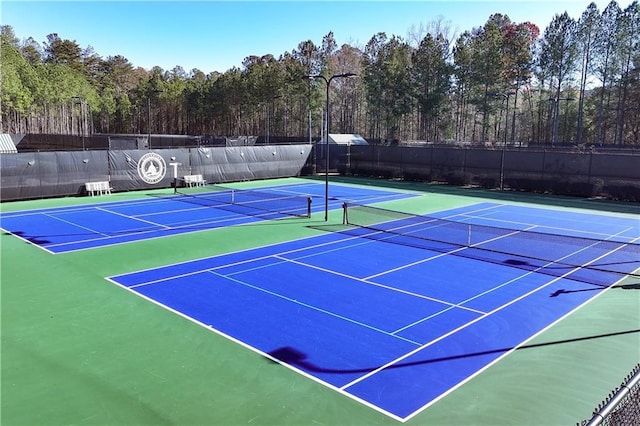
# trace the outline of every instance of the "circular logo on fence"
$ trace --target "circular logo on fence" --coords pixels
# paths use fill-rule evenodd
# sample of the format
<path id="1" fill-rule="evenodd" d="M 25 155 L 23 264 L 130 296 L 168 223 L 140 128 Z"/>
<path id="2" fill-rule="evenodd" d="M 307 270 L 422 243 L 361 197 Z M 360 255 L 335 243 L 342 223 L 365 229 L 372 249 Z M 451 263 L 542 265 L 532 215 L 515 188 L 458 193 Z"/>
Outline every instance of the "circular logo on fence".
<path id="1" fill-rule="evenodd" d="M 142 156 L 138 162 L 137 167 L 138 174 L 143 181 L 149 184 L 155 184 L 161 181 L 165 177 L 166 171 L 166 164 L 164 159 L 159 154 L 153 153 L 147 153 Z"/>

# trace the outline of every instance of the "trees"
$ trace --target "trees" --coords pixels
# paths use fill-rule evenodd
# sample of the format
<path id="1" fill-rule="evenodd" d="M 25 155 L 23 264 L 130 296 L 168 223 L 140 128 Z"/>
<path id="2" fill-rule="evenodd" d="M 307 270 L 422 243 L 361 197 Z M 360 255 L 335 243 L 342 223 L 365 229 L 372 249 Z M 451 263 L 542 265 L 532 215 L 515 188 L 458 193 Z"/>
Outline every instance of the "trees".
<path id="1" fill-rule="evenodd" d="M 138 82 L 134 73 L 132 64 L 125 58 L 120 55 L 106 57 L 106 60 L 98 59 L 94 67 L 95 69 L 92 73 L 96 81 L 96 85 L 102 95 L 102 108 L 98 117 L 101 122 L 108 123 L 117 129 L 131 129 L 128 131 L 133 131 L 130 125 L 133 112 L 133 106 L 130 96 L 133 90 Z"/>
<path id="2" fill-rule="evenodd" d="M 2 42 L 0 45 L 0 54 L 2 58 L 2 62 L 0 62 L 0 73 L 2 76 L 0 88 L 0 100 L 2 104 L 3 111 L 10 111 L 11 117 L 4 113 L 2 115 L 2 127 L 17 133 L 24 130 L 16 125 L 22 121 L 20 117 L 29 111 L 34 101 L 33 90 L 28 86 L 29 82 L 37 82 L 32 70 L 22 55 L 9 43 Z"/>
<path id="3" fill-rule="evenodd" d="M 511 22 L 508 18 L 501 15 L 492 15 L 483 28 L 477 30 L 471 42 L 471 61 L 473 69 L 472 78 L 474 89 L 472 102 L 480 107 L 482 114 L 482 134 L 481 138 L 483 142 L 487 140 L 488 124 L 488 115 L 495 113 L 496 108 L 494 104 L 495 101 L 504 101 L 503 96 L 495 96 L 503 93 L 503 89 L 506 85 L 504 78 L 506 69 L 503 57 L 504 43 L 501 26 Z M 497 139 L 500 127 L 497 121 L 494 127 L 494 138 Z"/>
<path id="4" fill-rule="evenodd" d="M 623 11 L 614 0 L 600 13 L 594 3 L 588 6 L 577 22 L 564 12 L 556 15 L 539 38 L 540 30 L 530 22 L 515 23 L 506 15 L 495 13 L 481 26 L 461 33 L 455 38 L 449 34 L 450 26 L 441 20 L 425 26 L 413 27 L 408 42 L 396 35 L 374 34 L 365 46 L 338 45 L 331 31 L 318 44 L 306 39 L 289 52 L 246 57 L 242 64 L 226 71 L 207 74 L 197 69 L 187 72 L 179 65 L 170 70 L 137 68 L 121 54 L 103 58 L 89 46 L 84 47 L 53 32 L 41 45 L 31 37 L 20 41 L 10 26 L 1 26 L 0 85 L 0 124 L 4 132 L 57 132 L 75 134 L 79 132 L 158 133 L 233 135 L 239 134 L 293 136 L 304 140 L 321 135 L 326 94 L 323 85 L 305 81 L 303 76 L 356 73 L 360 78 L 336 80 L 330 87 L 332 131 L 361 133 L 369 139 L 408 139 L 434 142 L 461 141 L 480 143 L 511 141 L 622 145 L 639 143 L 640 87 L 639 5 L 635 0 Z M 575 96 L 578 102 L 565 101 Z"/>
<path id="5" fill-rule="evenodd" d="M 597 111 L 597 119 L 596 144 L 602 145 L 606 130 L 604 129 L 605 99 L 607 97 L 607 108 L 609 107 L 608 96 L 606 96 L 607 88 L 617 71 L 619 65 L 615 54 L 617 25 L 621 11 L 617 3 L 612 1 L 604 10 L 601 17 L 600 29 L 594 49 L 595 76 L 603 83 L 599 91 Z"/>
<path id="6" fill-rule="evenodd" d="M 364 98 L 362 91 L 357 89 L 361 86 L 356 78 L 337 80 L 332 85 L 336 95 L 331 98 L 337 100 L 338 109 L 337 107 L 338 114 L 332 113 L 332 131 L 339 133 L 350 133 L 359 128 L 360 118 L 363 112 Z M 329 61 L 329 69 L 331 74 L 353 73 L 359 76 L 362 72 L 362 52 L 358 49 L 344 43 L 332 56 Z"/>
<path id="7" fill-rule="evenodd" d="M 62 64 L 67 66 L 76 71 L 81 71 L 83 67 L 81 60 L 82 56 L 82 50 L 78 44 L 74 41 L 60 38 L 57 33 L 47 35 L 47 41 L 44 46 L 45 62 L 55 64 Z"/>
<path id="8" fill-rule="evenodd" d="M 529 22 L 525 22 L 518 24 L 509 23 L 502 28 L 503 34 L 503 46 L 505 66 L 505 81 L 506 85 L 503 90 L 503 93 L 513 93 L 514 98 L 512 111 L 510 135 L 509 140 L 514 142 L 516 138 L 516 121 L 517 107 L 520 93 L 523 88 L 527 87 L 531 80 L 533 73 L 534 58 L 533 53 L 535 43 L 539 35 L 539 30 L 537 26 Z M 509 94 L 506 100 L 509 101 Z"/>
<path id="9" fill-rule="evenodd" d="M 400 38 L 394 35 L 389 40 L 385 33 L 379 33 L 368 42 L 363 53 L 363 83 L 365 88 L 367 104 L 369 109 L 369 126 L 374 138 L 397 139 L 403 137 L 405 132 L 402 121 L 403 117 L 410 112 L 411 108 L 413 91 L 410 78 L 410 47 Z"/>
<path id="10" fill-rule="evenodd" d="M 639 84 L 637 63 L 640 59 L 640 3 L 636 0 L 628 6 L 619 17 L 618 26 L 618 53 L 620 60 L 620 67 L 619 76 L 617 76 L 617 101 L 615 109 L 617 118 L 615 140 L 616 145 L 622 145 L 625 137 L 625 129 L 627 126 L 627 117 L 630 115 L 635 116 L 637 122 L 639 102 L 637 97 L 635 107 L 630 106 L 631 94 L 634 87 L 637 89 Z M 635 110 L 635 114 L 631 113 Z"/>
<path id="11" fill-rule="evenodd" d="M 592 61 L 593 47 L 596 42 L 600 23 L 600 13 L 595 3 L 590 3 L 578 22 L 577 35 L 577 42 L 580 55 L 580 80 L 578 88 L 579 94 L 578 117 L 576 140 L 578 144 L 582 144 L 584 127 L 583 123 L 584 119 L 584 106 L 585 100 L 587 79 L 593 67 Z"/>
<path id="12" fill-rule="evenodd" d="M 418 107 L 418 127 L 417 134 L 419 139 L 432 141 L 440 139 L 440 132 L 442 124 L 446 122 L 448 96 L 451 89 L 451 81 L 452 67 L 449 61 L 449 55 L 450 49 L 448 40 L 440 33 L 435 37 L 428 33 L 420 43 L 418 49 L 413 52 L 412 59 L 412 84 L 416 92 L 416 100 Z"/>
<path id="13" fill-rule="evenodd" d="M 577 65 L 578 52 L 577 47 L 577 23 L 566 12 L 560 15 L 556 15 L 544 33 L 539 58 L 539 66 L 542 70 L 542 74 L 548 76 L 552 96 L 549 101 L 552 103 L 553 119 L 552 146 L 557 143 L 561 96 L 564 86 L 570 82 Z"/>
<path id="14" fill-rule="evenodd" d="M 469 94 L 473 85 L 473 73 L 471 40 L 472 36 L 468 31 L 462 34 L 457 40 L 453 50 L 454 66 L 454 83 L 456 111 L 456 124 L 455 140 L 469 140 L 468 133 L 469 120 L 472 122 L 473 131 L 471 137 L 471 142 L 476 143 L 477 111 L 470 112 L 471 103 L 469 98 Z"/>
<path id="15" fill-rule="evenodd" d="M 492 139 L 497 140 L 502 128 L 499 121 L 501 116 L 498 112 L 505 108 L 510 100 L 511 92 L 528 79 L 529 58 L 525 53 L 531 49 L 525 26 L 515 26 L 507 15 L 493 14 L 484 26 L 462 34 L 458 39 L 454 48 L 454 69 L 457 104 L 457 137 L 467 140 L 470 124 L 472 128 L 471 141 L 484 143 Z M 493 116 L 493 136 L 489 135 Z"/>

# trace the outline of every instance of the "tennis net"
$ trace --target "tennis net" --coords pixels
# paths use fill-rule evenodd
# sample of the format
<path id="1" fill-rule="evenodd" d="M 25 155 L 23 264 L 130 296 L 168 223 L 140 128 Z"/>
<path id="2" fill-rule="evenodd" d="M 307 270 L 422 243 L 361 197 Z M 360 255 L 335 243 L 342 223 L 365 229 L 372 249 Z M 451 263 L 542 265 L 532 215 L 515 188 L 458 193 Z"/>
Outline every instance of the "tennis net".
<path id="1" fill-rule="evenodd" d="M 286 216 L 303 217 L 311 217 L 311 198 L 307 196 L 273 191 L 240 189 L 225 187 L 218 184 L 205 184 L 196 186 L 175 186 L 174 191 L 184 201 L 205 207 L 217 208 L 245 215 L 257 216 L 267 219 L 281 218 Z"/>
<path id="2" fill-rule="evenodd" d="M 357 227 L 346 232 L 355 236 L 430 250 L 439 253 L 447 253 L 462 257 L 524 269 L 604 286 L 609 286 L 613 280 L 611 274 L 616 274 L 617 278 L 614 282 L 627 275 L 640 280 L 640 240 L 630 240 L 620 237 L 605 239 L 596 239 L 579 236 L 561 235 L 542 232 L 496 227 L 395 211 L 372 206 L 344 203 L 344 224 Z"/>

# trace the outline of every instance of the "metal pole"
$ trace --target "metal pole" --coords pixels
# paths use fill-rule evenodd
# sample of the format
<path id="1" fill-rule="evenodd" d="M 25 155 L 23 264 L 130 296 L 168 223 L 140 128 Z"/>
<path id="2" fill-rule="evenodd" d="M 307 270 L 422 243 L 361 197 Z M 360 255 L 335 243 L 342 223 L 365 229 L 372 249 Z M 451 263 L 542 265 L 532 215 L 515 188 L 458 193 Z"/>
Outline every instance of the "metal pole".
<path id="1" fill-rule="evenodd" d="M 505 148 L 503 145 L 501 153 L 500 176 L 500 190 L 502 191 L 504 188 L 504 168 L 505 152 Z"/>
<path id="2" fill-rule="evenodd" d="M 511 132 L 510 141 L 513 145 L 514 144 L 515 132 L 516 116 L 517 106 L 515 101 L 514 103 L 514 107 L 512 115 Z M 517 97 L 516 100 L 517 102 Z"/>
<path id="3" fill-rule="evenodd" d="M 75 106 L 75 102 L 74 98 L 76 97 L 72 97 L 71 104 L 71 122 L 70 135 L 73 136 L 74 134 L 75 127 L 74 124 Z"/>
<path id="4" fill-rule="evenodd" d="M 336 74 L 327 79 L 324 75 L 313 75 L 305 76 L 305 79 L 313 79 L 320 78 L 325 81 L 326 89 L 326 104 L 325 108 L 326 112 L 326 129 L 324 137 L 326 150 L 325 167 L 325 221 L 328 221 L 329 190 L 329 141 L 328 143 L 330 129 L 329 94 L 331 81 L 335 78 L 340 78 L 356 76 L 354 73 L 345 73 L 341 74 Z"/>
<path id="5" fill-rule="evenodd" d="M 558 120 L 559 98 L 552 98 L 551 101 L 553 102 L 554 112 L 553 132 L 552 135 L 552 148 L 553 146 L 554 148 L 557 143 L 558 121 Z"/>
<path id="6" fill-rule="evenodd" d="M 80 104 L 81 110 L 81 133 L 82 147 L 83 151 L 86 149 L 85 144 L 86 121 L 86 103 L 82 100 Z"/>
<path id="7" fill-rule="evenodd" d="M 313 145 L 312 136 L 312 114 L 310 109 L 309 112 L 309 143 L 312 147 L 313 153 L 313 157 L 312 174 L 315 176 L 317 172 L 317 150 L 318 148 L 317 143 Z"/>
<path id="8" fill-rule="evenodd" d="M 148 97 L 148 149 L 151 149 L 151 111 L 150 94 Z"/>
<path id="9" fill-rule="evenodd" d="M 502 191 L 504 188 L 504 166 L 505 152 L 507 141 L 508 128 L 509 108 L 509 92 L 505 96 L 506 104 L 505 123 L 504 136 L 504 140 L 501 152 L 500 178 L 500 190 Z"/>
<path id="10" fill-rule="evenodd" d="M 510 94 L 506 94 L 506 107 L 505 122 L 505 126 L 504 145 L 506 146 L 508 138 L 508 126 L 509 110 L 509 106 Z"/>
<path id="11" fill-rule="evenodd" d="M 329 100 L 329 91 L 330 83 L 334 77 L 333 75 L 329 80 L 323 77 L 326 83 L 326 128 L 325 135 L 326 153 L 325 176 L 325 213 L 324 220 L 328 222 L 328 215 L 329 193 L 329 140 L 330 123 Z"/>
<path id="12" fill-rule="evenodd" d="M 270 123 L 269 106 L 269 102 L 268 100 L 265 106 L 266 110 L 266 121 L 265 125 L 266 141 L 267 145 L 269 142 L 269 137 Z"/>
<path id="13" fill-rule="evenodd" d="M 498 97 L 502 97 L 504 102 L 506 100 L 505 119 L 504 130 L 503 143 L 501 149 L 500 170 L 499 181 L 499 186 L 502 191 L 504 187 L 504 171 L 505 151 L 507 143 L 509 110 L 509 102 L 510 96 L 515 94 L 515 92 L 509 92 L 505 93 L 491 93 L 487 96 Z M 474 127 L 475 125 L 475 115 L 474 117 Z"/>

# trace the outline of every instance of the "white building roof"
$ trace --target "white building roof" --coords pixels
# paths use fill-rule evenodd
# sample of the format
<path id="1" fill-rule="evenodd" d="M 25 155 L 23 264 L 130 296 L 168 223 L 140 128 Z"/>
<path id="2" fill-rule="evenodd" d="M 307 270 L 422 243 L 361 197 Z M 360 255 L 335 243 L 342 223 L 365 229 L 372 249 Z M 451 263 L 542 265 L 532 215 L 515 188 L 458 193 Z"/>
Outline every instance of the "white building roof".
<path id="1" fill-rule="evenodd" d="M 8 134 L 0 134 L 0 153 L 17 153 L 17 149 L 10 135 Z"/>
<path id="2" fill-rule="evenodd" d="M 361 135 L 357 134 L 329 134 L 329 144 L 348 145 L 368 145 L 368 143 Z M 319 143 L 325 143 L 324 139 Z"/>

